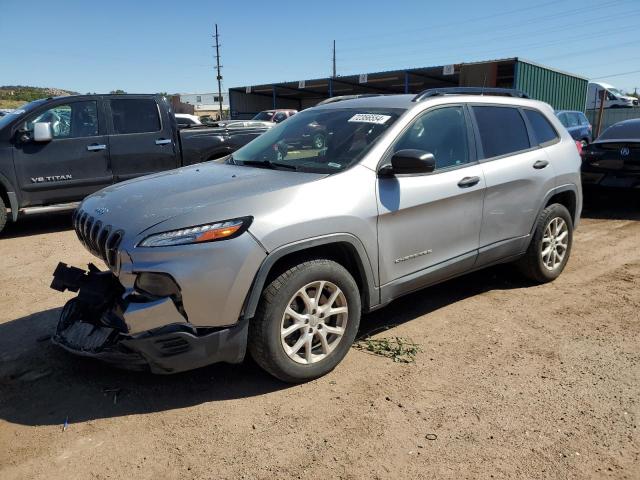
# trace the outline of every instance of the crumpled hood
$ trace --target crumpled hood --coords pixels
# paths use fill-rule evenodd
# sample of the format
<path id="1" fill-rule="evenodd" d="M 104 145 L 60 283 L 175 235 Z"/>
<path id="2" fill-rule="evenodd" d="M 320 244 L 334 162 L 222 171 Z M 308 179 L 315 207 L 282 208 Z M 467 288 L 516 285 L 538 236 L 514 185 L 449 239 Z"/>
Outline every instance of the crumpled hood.
<path id="1" fill-rule="evenodd" d="M 138 178 L 113 185 L 91 195 L 83 201 L 80 208 L 105 224 L 124 230 L 128 234 L 137 234 L 169 219 L 186 214 L 196 209 L 216 211 L 215 206 L 223 204 L 236 205 L 244 199 L 298 185 L 321 178 L 325 175 L 229 165 L 209 162 Z M 210 218 L 209 222 L 223 219 Z"/>

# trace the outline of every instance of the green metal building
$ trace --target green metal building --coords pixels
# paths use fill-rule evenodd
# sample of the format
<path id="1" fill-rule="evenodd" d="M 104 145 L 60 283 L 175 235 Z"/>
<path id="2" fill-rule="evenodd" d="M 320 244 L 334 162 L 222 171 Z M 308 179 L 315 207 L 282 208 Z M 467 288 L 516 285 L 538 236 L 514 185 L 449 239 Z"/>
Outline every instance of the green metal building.
<path id="1" fill-rule="evenodd" d="M 588 82 L 586 78 L 518 58 L 510 58 L 486 61 L 414 68 L 381 72 L 303 80 L 229 88 L 229 101 L 232 118 L 251 118 L 259 111 L 276 108 L 301 110 L 333 96 L 369 93 L 416 93 L 429 88 L 460 86 L 476 86 L 512 88 L 522 90 L 532 98 L 547 102 L 555 109 L 584 110 Z"/>

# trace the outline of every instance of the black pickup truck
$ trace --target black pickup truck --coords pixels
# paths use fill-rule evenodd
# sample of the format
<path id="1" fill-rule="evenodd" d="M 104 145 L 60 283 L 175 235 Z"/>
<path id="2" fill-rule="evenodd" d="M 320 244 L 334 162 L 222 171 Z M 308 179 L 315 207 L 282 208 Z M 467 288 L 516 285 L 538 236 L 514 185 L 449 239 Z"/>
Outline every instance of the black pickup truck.
<path id="1" fill-rule="evenodd" d="M 227 155 L 263 133 L 269 128 L 258 123 L 247 125 L 243 123 L 179 130 L 170 104 L 165 97 L 154 95 L 78 95 L 37 100 L 27 104 L 0 118 L 0 232 L 8 219 L 15 221 L 22 215 L 73 208 L 84 197 L 110 184 L 152 173 L 219 158 Z"/>

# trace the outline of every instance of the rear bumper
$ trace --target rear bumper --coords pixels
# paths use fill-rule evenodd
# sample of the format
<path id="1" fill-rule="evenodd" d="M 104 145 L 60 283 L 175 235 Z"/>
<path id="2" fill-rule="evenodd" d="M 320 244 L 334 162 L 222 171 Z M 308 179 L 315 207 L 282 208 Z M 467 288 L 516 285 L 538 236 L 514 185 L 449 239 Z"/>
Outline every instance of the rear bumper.
<path id="1" fill-rule="evenodd" d="M 582 170 L 582 182 L 585 187 L 595 187 L 633 189 L 640 188 L 640 173 L 619 171 L 613 172 L 593 172 Z"/>
<path id="2" fill-rule="evenodd" d="M 170 297 L 149 299 L 136 295 L 122 296 L 123 290 L 115 277 L 108 272 L 102 272 L 92 269 L 89 273 L 61 264 L 56 270 L 52 287 L 58 290 L 68 289 L 79 292 L 78 296 L 67 303 L 62 311 L 56 331 L 52 339 L 53 343 L 74 354 L 102 361 L 118 367 L 130 370 L 149 370 L 154 373 L 165 374 L 181 372 L 220 362 L 239 363 L 244 359 L 247 342 L 248 320 L 241 321 L 232 326 L 219 328 L 198 328 L 186 321 Z M 131 334 L 127 326 L 132 320 L 139 325 L 147 323 L 146 319 L 156 319 L 151 324 L 157 325 L 160 318 L 164 325 Z"/>

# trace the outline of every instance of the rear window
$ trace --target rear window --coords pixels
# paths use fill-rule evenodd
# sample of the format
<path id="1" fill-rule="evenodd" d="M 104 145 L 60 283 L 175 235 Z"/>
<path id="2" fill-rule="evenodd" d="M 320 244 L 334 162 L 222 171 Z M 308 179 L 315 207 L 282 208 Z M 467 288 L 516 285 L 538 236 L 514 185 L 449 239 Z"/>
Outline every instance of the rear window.
<path id="1" fill-rule="evenodd" d="M 530 148 L 530 143 L 524 120 L 517 109 L 509 107 L 479 106 L 474 106 L 473 109 L 477 122 L 484 153 L 484 158 L 490 158 L 517 152 Z"/>
<path id="2" fill-rule="evenodd" d="M 545 116 L 539 112 L 534 110 L 525 109 L 524 112 L 533 130 L 535 137 L 539 144 L 543 144 L 557 139 L 558 136 L 555 130 Z"/>
<path id="3" fill-rule="evenodd" d="M 275 112 L 271 111 L 264 111 L 259 113 L 253 117 L 253 120 L 270 121 L 273 116 Z"/>
<path id="4" fill-rule="evenodd" d="M 613 125 L 605 130 L 598 139 L 640 139 L 640 121 L 634 121 L 632 122 L 621 122 Z"/>
<path id="5" fill-rule="evenodd" d="M 155 100 L 151 99 L 115 99 L 110 101 L 112 114 L 114 130 L 116 134 L 124 134 L 154 132 L 160 131 L 161 127 L 158 109 Z"/>

